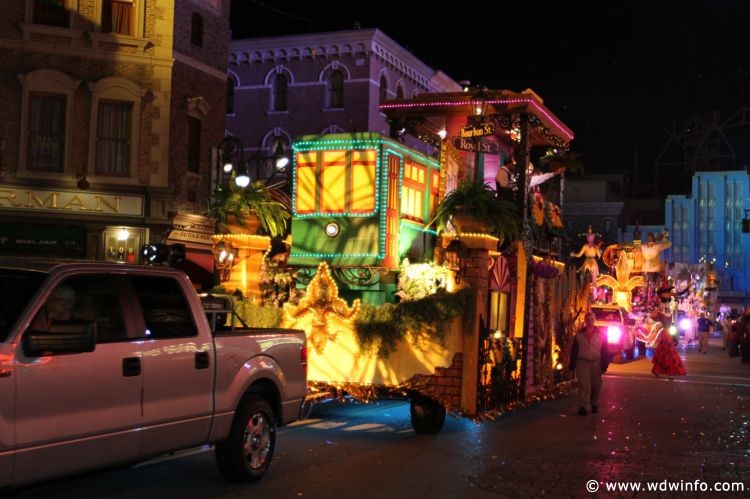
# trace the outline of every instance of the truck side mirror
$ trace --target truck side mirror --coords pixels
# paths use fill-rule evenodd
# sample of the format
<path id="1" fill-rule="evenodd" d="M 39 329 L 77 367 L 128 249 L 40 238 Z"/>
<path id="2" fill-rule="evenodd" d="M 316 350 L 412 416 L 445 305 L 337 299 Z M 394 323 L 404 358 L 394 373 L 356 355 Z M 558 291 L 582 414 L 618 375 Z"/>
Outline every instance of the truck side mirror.
<path id="1" fill-rule="evenodd" d="M 96 322 L 76 320 L 66 320 L 64 321 L 53 321 L 49 331 L 30 330 L 23 336 L 22 345 L 24 354 L 29 357 L 62 353 L 76 353 L 91 352 L 95 351 L 97 327 Z"/>

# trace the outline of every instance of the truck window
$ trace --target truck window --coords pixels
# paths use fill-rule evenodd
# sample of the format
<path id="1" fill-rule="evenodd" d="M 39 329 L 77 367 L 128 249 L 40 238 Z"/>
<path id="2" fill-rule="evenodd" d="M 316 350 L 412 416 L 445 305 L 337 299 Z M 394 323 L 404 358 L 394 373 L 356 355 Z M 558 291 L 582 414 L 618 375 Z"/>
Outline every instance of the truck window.
<path id="1" fill-rule="evenodd" d="M 127 332 L 124 326 L 123 313 L 120 302 L 118 291 L 121 287 L 119 283 L 120 278 L 116 276 L 75 276 L 67 279 L 61 283 L 49 294 L 45 303 L 32 323 L 32 328 L 45 329 L 53 332 L 56 326 L 64 326 L 65 321 L 88 321 L 97 323 L 97 343 L 104 343 L 123 340 L 127 339 Z"/>
<path id="2" fill-rule="evenodd" d="M 26 306 L 31 302 L 34 295 L 40 287 L 47 275 L 42 273 L 7 269 L 3 269 L 0 273 L 0 314 L 0 341 L 5 341 L 11 329 Z"/>
<path id="3" fill-rule="evenodd" d="M 181 287 L 177 281 L 171 277 L 151 276 L 132 276 L 132 280 L 142 311 L 146 328 L 146 336 L 157 339 L 185 337 L 197 336 L 197 329 L 188 303 Z"/>
<path id="4" fill-rule="evenodd" d="M 598 321 L 613 322 L 621 322 L 622 319 L 618 310 L 593 309 L 595 316 Z"/>

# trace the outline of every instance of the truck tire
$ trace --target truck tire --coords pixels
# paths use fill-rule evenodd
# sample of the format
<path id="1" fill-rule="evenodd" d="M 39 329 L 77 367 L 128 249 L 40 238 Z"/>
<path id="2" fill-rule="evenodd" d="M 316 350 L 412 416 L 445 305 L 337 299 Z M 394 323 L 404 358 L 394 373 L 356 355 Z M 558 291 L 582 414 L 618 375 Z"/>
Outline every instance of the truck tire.
<path id="1" fill-rule="evenodd" d="M 410 415 L 412 426 L 416 433 L 421 434 L 435 434 L 441 431 L 444 424 L 446 413 L 445 407 L 434 399 L 415 393 L 410 397 Z"/>
<path id="2" fill-rule="evenodd" d="M 241 402 L 234 417 L 229 435 L 226 440 L 216 444 L 215 455 L 218 468 L 224 478 L 230 482 L 241 483 L 254 482 L 260 480 L 270 466 L 274 452 L 276 431 L 273 411 L 266 401 L 257 397 L 248 397 Z"/>

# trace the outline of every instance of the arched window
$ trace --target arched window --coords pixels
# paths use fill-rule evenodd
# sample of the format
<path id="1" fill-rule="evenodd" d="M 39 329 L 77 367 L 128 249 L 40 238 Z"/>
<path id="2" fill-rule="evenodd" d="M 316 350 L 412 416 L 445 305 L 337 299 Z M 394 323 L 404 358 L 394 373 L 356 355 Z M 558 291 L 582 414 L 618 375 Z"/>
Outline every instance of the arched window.
<path id="1" fill-rule="evenodd" d="M 234 94 L 235 90 L 236 82 L 232 77 L 227 78 L 226 99 L 226 114 L 234 114 Z"/>
<path id="2" fill-rule="evenodd" d="M 105 177 L 109 181 L 118 177 L 130 179 L 125 183 L 136 183 L 139 140 L 141 108 L 141 101 L 146 91 L 132 81 L 119 77 L 106 77 L 101 80 L 88 83 L 92 94 L 91 119 L 89 137 L 90 142 L 89 149 L 89 175 Z"/>
<path id="3" fill-rule="evenodd" d="M 19 176 L 48 177 L 69 174 L 75 170 L 70 154 L 72 144 L 73 104 L 76 90 L 81 80 L 74 80 L 64 73 L 56 70 L 46 69 L 39 69 L 18 77 L 23 87 L 21 104 L 22 108 L 21 128 L 24 132 L 21 137 Z"/>
<path id="4" fill-rule="evenodd" d="M 273 82 L 273 96 L 272 109 L 275 111 L 288 111 L 288 77 L 283 73 L 279 73 L 275 75 Z"/>
<path id="5" fill-rule="evenodd" d="M 387 79 L 384 74 L 380 76 L 379 85 L 379 98 L 381 102 L 387 100 Z"/>
<path id="6" fill-rule="evenodd" d="M 399 84 L 396 89 L 396 98 L 399 99 L 403 99 L 404 97 L 404 90 L 402 86 L 402 85 Z"/>
<path id="7" fill-rule="evenodd" d="M 330 72 L 328 80 L 329 104 L 329 108 L 342 108 L 344 105 L 344 75 L 343 71 L 338 69 Z"/>

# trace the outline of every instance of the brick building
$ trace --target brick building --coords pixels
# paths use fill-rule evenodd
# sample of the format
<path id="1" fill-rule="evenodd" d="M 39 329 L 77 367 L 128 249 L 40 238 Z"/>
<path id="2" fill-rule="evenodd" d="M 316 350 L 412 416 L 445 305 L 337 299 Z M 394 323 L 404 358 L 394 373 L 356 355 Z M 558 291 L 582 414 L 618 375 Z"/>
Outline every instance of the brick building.
<path id="1" fill-rule="evenodd" d="M 302 135 L 353 132 L 378 132 L 387 136 L 391 134 L 385 115 L 377 109 L 381 101 L 411 97 L 428 92 L 460 91 L 460 86 L 448 76 L 429 67 L 405 48 L 376 28 L 343 31 L 233 40 L 229 46 L 227 129 L 242 141 L 246 151 L 251 155 L 259 153 L 267 158 L 280 146 L 288 148 L 296 136 Z M 404 136 L 405 143 L 425 153 L 431 153 L 430 146 Z"/>
<path id="2" fill-rule="evenodd" d="M 176 214 L 205 211 L 212 172 L 212 149 L 224 135 L 224 121 L 229 0 L 10 0 L 5 2 L 0 29 L 0 89 L 2 93 L 0 135 L 0 254 L 67 256 L 137 261 L 142 243 L 161 241 Z"/>

